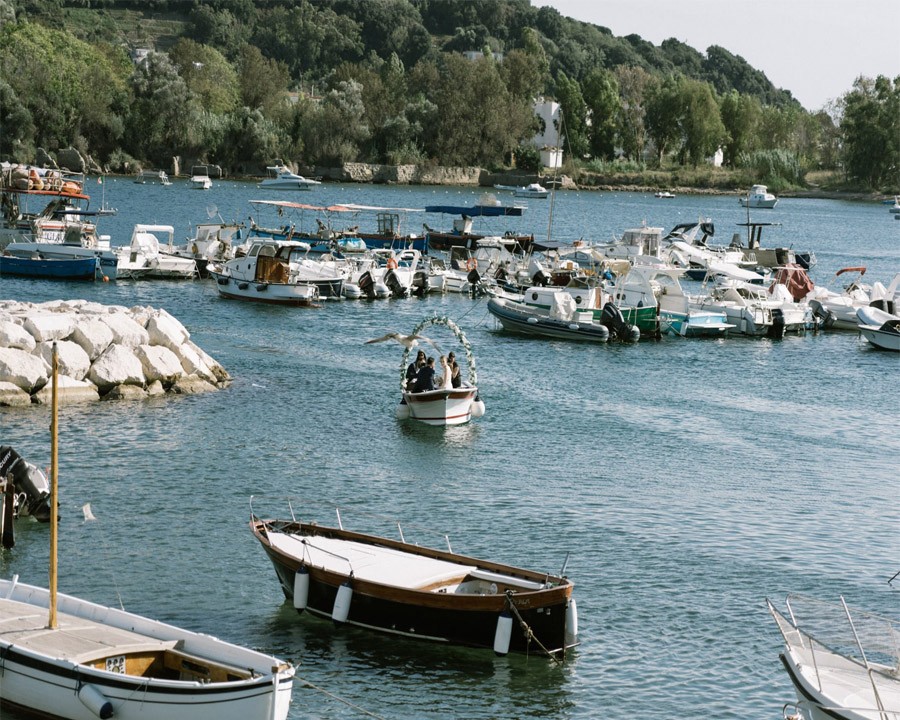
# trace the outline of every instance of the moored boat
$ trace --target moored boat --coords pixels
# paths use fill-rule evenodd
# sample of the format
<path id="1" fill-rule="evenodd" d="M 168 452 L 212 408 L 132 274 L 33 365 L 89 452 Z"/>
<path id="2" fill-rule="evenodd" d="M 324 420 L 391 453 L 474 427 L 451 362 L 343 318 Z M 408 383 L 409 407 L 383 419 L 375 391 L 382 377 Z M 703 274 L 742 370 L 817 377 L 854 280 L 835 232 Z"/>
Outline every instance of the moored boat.
<path id="1" fill-rule="evenodd" d="M 562 575 L 533 571 L 454 553 L 449 547 L 446 551 L 406 542 L 401 531 L 401 540 L 346 530 L 339 516 L 339 527 L 329 527 L 297 518 L 292 506 L 290 520 L 268 519 L 254 514 L 251 501 L 251 529 L 272 563 L 286 598 L 300 614 L 304 612 L 342 624 L 413 638 L 490 649 L 501 655 L 511 652 L 544 652 L 556 656 L 577 645 L 577 616 L 572 582 Z"/>
<path id="2" fill-rule="evenodd" d="M 98 275 L 102 275 L 98 257 L 47 258 L 37 253 L 30 256 L 18 256 L 7 253 L 0 253 L 0 276 L 14 276 L 62 280 L 94 280 Z"/>
<path id="3" fill-rule="evenodd" d="M 750 208 L 771 209 L 775 207 L 778 201 L 775 195 L 768 192 L 766 185 L 757 184 L 752 186 L 746 196 L 741 196 L 739 199 L 742 206 Z"/>
<path id="4" fill-rule="evenodd" d="M 321 185 L 320 181 L 304 177 L 294 173 L 284 165 L 267 166 L 267 177 L 260 182 L 259 188 L 269 190 L 308 190 L 314 186 Z"/>

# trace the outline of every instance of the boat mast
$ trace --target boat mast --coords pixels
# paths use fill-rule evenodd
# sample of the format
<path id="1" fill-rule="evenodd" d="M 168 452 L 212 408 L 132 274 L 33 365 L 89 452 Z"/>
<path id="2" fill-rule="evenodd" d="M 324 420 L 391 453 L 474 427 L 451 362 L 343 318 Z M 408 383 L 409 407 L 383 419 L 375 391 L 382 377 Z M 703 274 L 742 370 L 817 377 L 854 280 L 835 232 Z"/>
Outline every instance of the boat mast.
<path id="1" fill-rule="evenodd" d="M 563 111 L 560 105 L 559 112 L 559 119 L 556 125 L 556 143 L 552 159 L 554 167 L 554 174 L 553 183 L 550 196 L 550 205 L 548 221 L 547 240 L 549 244 L 551 238 L 556 186 L 558 181 L 558 168 L 556 164 L 559 153 L 559 145 L 560 131 L 563 120 Z"/>
<path id="2" fill-rule="evenodd" d="M 56 340 L 52 347 L 52 391 L 51 414 L 51 493 L 50 516 L 49 609 L 48 629 L 57 629 L 57 580 L 58 500 L 58 350 Z"/>

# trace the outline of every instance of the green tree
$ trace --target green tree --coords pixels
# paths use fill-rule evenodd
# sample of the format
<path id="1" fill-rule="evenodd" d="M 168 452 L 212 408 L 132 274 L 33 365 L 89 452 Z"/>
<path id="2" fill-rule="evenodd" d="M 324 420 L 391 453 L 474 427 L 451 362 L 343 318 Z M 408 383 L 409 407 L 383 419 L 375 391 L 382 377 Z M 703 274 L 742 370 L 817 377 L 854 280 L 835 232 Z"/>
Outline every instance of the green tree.
<path id="1" fill-rule="evenodd" d="M 647 99 L 645 116 L 647 135 L 654 143 L 659 164 L 662 164 L 663 159 L 680 137 L 681 97 L 678 79 L 673 76 L 668 76 L 660 82 L 654 81 L 649 84 L 646 94 Z"/>
<path id="2" fill-rule="evenodd" d="M 618 84 L 612 72 L 596 67 L 587 76 L 582 86 L 584 98 L 590 120 L 588 131 L 590 153 L 593 157 L 611 160 L 615 158 L 616 134 L 621 107 Z"/>
<path id="3" fill-rule="evenodd" d="M 680 124 L 682 135 L 682 157 L 695 166 L 703 162 L 713 154 L 721 144 L 725 135 L 725 129 L 721 121 L 718 104 L 709 83 L 690 79 L 682 79 L 680 86 L 681 115 Z"/>
<path id="4" fill-rule="evenodd" d="M 560 73 L 556 81 L 556 96 L 561 108 L 563 119 L 563 127 L 558 129 L 560 136 L 560 146 L 568 150 L 573 158 L 581 158 L 589 153 L 589 143 L 587 123 L 588 108 L 583 96 L 580 84 L 576 81 L 571 79 L 564 73 Z"/>
<path id="5" fill-rule="evenodd" d="M 260 109 L 264 115 L 271 115 L 276 108 L 284 104 L 286 93 L 290 85 L 290 76 L 286 64 L 265 57 L 257 47 L 250 45 L 245 45 L 240 52 L 238 63 L 238 76 L 241 104 L 251 109 Z"/>
<path id="6" fill-rule="evenodd" d="M 169 52 L 169 57 L 192 93 L 196 95 L 201 107 L 212 113 L 225 113 L 234 110 L 239 101 L 240 91 L 238 76 L 234 68 L 223 55 L 214 48 L 200 44 L 186 38 L 180 38 Z"/>
<path id="7" fill-rule="evenodd" d="M 646 142 L 645 119 L 646 92 L 651 80 L 650 74 L 642 68 L 619 66 L 613 71 L 619 87 L 621 104 L 617 121 L 617 132 L 625 157 L 634 160 L 642 159 Z"/>
<path id="8" fill-rule="evenodd" d="M 736 166 L 737 158 L 742 154 L 753 150 L 757 147 L 759 126 L 761 115 L 761 108 L 759 102 L 755 97 L 741 94 L 733 90 L 722 97 L 720 107 L 720 115 L 726 134 L 723 147 L 724 164 L 731 167 Z"/>
<path id="9" fill-rule="evenodd" d="M 362 97 L 362 87 L 357 81 L 340 81 L 336 87 L 326 94 L 316 112 L 312 113 L 308 122 L 303 129 L 303 140 L 309 161 L 319 164 L 334 166 L 357 159 L 361 145 L 369 138 L 370 130 L 365 121 L 365 107 Z"/>
<path id="10" fill-rule="evenodd" d="M 892 81 L 880 74 L 876 79 L 860 77 L 854 82 L 853 89 L 843 96 L 843 116 L 841 124 L 844 152 L 844 165 L 849 178 L 861 182 L 874 189 L 888 187 L 896 189 L 900 183 L 900 75 Z"/>

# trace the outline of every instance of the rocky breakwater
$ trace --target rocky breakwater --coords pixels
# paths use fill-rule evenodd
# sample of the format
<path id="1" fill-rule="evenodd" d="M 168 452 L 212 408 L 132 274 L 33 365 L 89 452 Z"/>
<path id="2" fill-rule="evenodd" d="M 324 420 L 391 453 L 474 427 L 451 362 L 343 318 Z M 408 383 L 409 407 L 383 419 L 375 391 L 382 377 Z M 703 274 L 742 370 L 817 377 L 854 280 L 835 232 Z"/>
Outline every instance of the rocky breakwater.
<path id="1" fill-rule="evenodd" d="M 60 403 L 121 399 L 139 399 L 167 393 L 190 394 L 222 388 L 230 379 L 226 370 L 193 342 L 184 326 L 165 310 L 142 307 L 109 306 L 81 300 L 38 303 L 0 301 L 0 406 L 21 406 L 51 402 L 52 346 L 56 341 L 58 354 L 58 398 Z"/>

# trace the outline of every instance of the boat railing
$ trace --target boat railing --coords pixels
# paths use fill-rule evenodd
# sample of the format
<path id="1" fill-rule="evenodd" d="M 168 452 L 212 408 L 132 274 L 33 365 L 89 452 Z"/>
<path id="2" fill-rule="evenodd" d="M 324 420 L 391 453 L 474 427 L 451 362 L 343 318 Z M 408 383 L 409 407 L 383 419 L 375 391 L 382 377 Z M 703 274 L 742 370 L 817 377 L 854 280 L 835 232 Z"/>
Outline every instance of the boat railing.
<path id="1" fill-rule="evenodd" d="M 80 196 L 84 193 L 85 181 L 85 174 L 64 169 L 48 169 L 25 165 L 13 165 L 8 167 L 4 167 L 0 173 L 0 192 L 33 193 L 43 194 Z"/>

